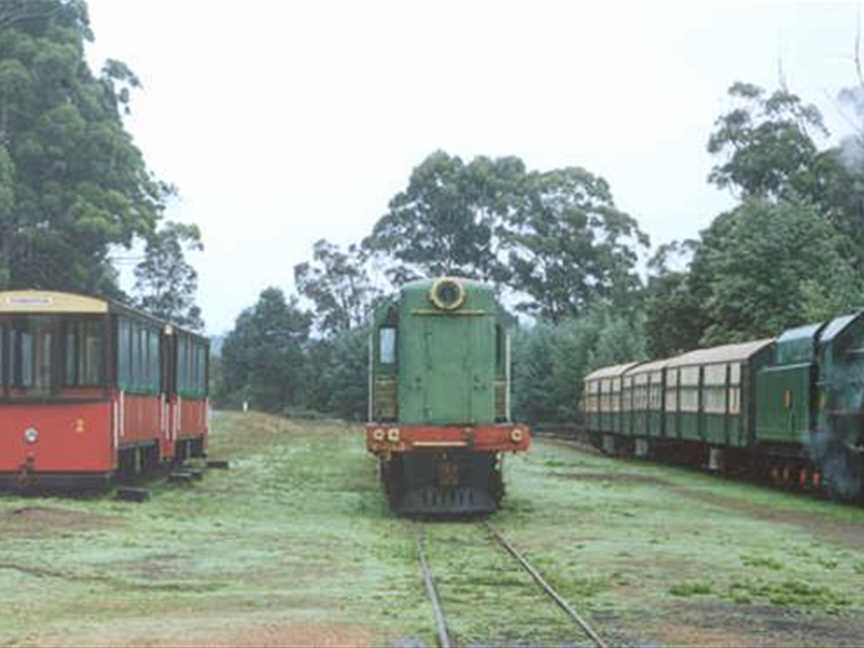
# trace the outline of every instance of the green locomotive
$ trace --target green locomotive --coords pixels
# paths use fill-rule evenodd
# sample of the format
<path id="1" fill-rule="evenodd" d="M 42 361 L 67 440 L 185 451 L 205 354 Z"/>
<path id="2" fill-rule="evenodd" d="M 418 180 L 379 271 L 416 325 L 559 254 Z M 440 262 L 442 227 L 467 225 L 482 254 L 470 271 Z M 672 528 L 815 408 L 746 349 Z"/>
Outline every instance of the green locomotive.
<path id="1" fill-rule="evenodd" d="M 861 495 L 864 446 L 864 312 L 788 330 L 776 338 L 699 350 L 647 363 L 632 363 L 599 369 L 585 378 L 582 408 L 587 428 L 595 443 L 610 453 L 669 456 L 688 462 L 704 464 L 713 470 L 739 472 L 764 472 L 776 482 L 813 489 L 826 487 L 833 493 L 844 496 Z"/>
<path id="2" fill-rule="evenodd" d="M 370 341 L 368 450 L 378 457 L 381 477 L 393 511 L 406 514 L 462 513 L 488 513 L 497 509 L 504 491 L 501 470 L 504 452 L 526 451 L 530 442 L 529 429 L 510 420 L 510 351 L 508 331 L 510 319 L 500 307 L 491 286 L 467 279 L 444 277 L 432 280 L 420 280 L 403 285 L 395 299 L 380 306 L 374 313 Z"/>

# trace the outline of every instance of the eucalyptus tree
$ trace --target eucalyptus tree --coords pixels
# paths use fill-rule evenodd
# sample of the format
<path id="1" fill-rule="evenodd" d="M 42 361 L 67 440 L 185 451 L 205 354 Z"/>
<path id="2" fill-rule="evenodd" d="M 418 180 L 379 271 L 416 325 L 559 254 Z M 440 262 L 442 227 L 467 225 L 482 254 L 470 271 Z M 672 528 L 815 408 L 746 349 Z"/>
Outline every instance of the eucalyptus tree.
<path id="1" fill-rule="evenodd" d="M 729 95 L 737 103 L 734 108 L 717 119 L 706 148 L 719 159 L 707 179 L 718 187 L 734 189 L 744 200 L 753 198 L 773 202 L 799 202 L 811 204 L 844 236 L 843 253 L 859 270 L 864 268 L 864 168 L 851 163 L 850 151 L 860 151 L 860 136 L 846 139 L 841 146 L 824 146 L 830 133 L 817 106 L 806 103 L 784 86 L 770 93 L 755 85 L 738 82 L 729 87 Z M 857 93 L 849 90 L 840 94 L 840 99 L 858 109 Z"/>
<path id="2" fill-rule="evenodd" d="M 85 43 L 94 40 L 84 0 L 0 0 L 0 287 L 36 287 L 116 293 L 116 278 L 108 258 L 111 246 L 130 246 L 136 237 L 147 237 L 153 230 L 173 189 L 153 176 L 122 122 L 122 116 L 129 112 L 131 93 L 141 82 L 126 65 L 110 59 L 98 74 L 93 74 L 85 58 Z"/>
<path id="3" fill-rule="evenodd" d="M 503 249 L 507 220 L 512 206 L 514 192 L 518 192 L 525 170 L 522 161 L 513 157 L 497 158 L 479 157 L 467 164 L 458 157 L 437 150 L 413 170 L 406 189 L 400 192 L 390 201 L 387 213 L 379 219 L 363 246 L 379 258 L 392 260 L 388 274 L 396 284 L 423 276 L 456 275 L 483 280 L 500 286 L 510 275 Z"/>
<path id="4" fill-rule="evenodd" d="M 697 348 L 708 322 L 703 306 L 703 300 L 692 288 L 689 267 L 693 257 L 700 249 L 701 241 L 691 240 L 675 241 L 660 246 L 648 263 L 648 277 L 644 302 L 644 326 L 648 355 L 657 358 L 668 357 Z"/>
<path id="5" fill-rule="evenodd" d="M 200 309 L 195 302 L 198 283 L 197 270 L 186 260 L 186 252 L 203 251 L 199 227 L 193 225 L 166 221 L 159 229 L 148 236 L 144 258 L 134 269 L 135 280 L 134 295 L 136 305 L 157 317 L 197 330 L 202 330 L 204 326 Z"/>
<path id="6" fill-rule="evenodd" d="M 276 411 L 301 404 L 304 395 L 305 361 L 304 348 L 309 338 L 311 315 L 300 308 L 295 297 L 288 300 L 280 289 L 271 287 L 262 291 L 257 302 L 243 311 L 237 319 L 234 328 L 226 337 L 222 351 L 222 362 L 224 389 L 232 400 L 250 400 L 254 407 L 268 411 Z"/>
<path id="7" fill-rule="evenodd" d="M 369 252 L 358 245 L 350 244 L 345 252 L 337 246 L 323 239 L 314 243 L 313 260 L 294 266 L 294 276 L 298 291 L 315 304 L 314 317 L 316 328 L 327 337 L 362 326 L 366 322 L 372 307 L 382 290 L 373 283 L 369 271 Z"/>
<path id="8" fill-rule="evenodd" d="M 579 167 L 569 167 L 546 172 L 533 172 L 525 179 L 517 207 L 509 219 L 510 230 L 507 235 L 510 262 L 513 272 L 513 286 L 529 297 L 518 306 L 522 310 L 554 322 L 583 313 L 595 303 L 606 303 L 627 309 L 632 306 L 640 281 L 635 271 L 639 247 L 648 247 L 648 237 L 639 228 L 636 220 L 615 206 L 608 182 Z"/>
<path id="9" fill-rule="evenodd" d="M 702 235 L 702 241 L 691 266 L 690 286 L 702 301 L 708 324 L 701 340 L 705 346 L 774 336 L 786 328 L 806 323 L 811 319 L 832 316 L 843 310 L 859 307 L 862 299 L 860 275 L 843 253 L 845 239 L 814 207 L 795 203 L 773 203 L 754 199 L 727 213 L 720 215 Z"/>

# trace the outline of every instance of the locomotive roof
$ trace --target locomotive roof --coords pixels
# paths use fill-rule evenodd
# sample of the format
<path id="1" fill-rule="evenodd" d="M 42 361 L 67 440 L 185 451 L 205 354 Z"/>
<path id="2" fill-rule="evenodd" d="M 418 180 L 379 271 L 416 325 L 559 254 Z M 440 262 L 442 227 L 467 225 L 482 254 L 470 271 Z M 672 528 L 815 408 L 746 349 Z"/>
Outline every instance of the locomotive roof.
<path id="1" fill-rule="evenodd" d="M 693 365 L 705 365 L 726 362 L 745 361 L 763 349 L 774 343 L 774 339 L 765 339 L 761 340 L 742 343 L 725 345 L 703 349 L 694 350 L 671 359 L 667 362 L 666 367 L 671 368 Z"/>
<path id="2" fill-rule="evenodd" d="M 40 290 L 15 290 L 13 291 L 0 291 L 0 314 L 100 314 L 117 313 L 144 320 L 160 326 L 170 325 L 183 333 L 207 341 L 206 337 L 165 320 L 160 319 L 140 310 L 135 309 L 115 300 L 68 292 Z"/>
<path id="3" fill-rule="evenodd" d="M 425 278 L 416 280 L 405 283 L 401 286 L 401 290 L 429 290 L 435 282 L 442 278 L 452 279 L 461 283 L 468 289 L 493 291 L 493 287 L 486 283 L 473 279 L 456 276 L 441 276 L 443 277 Z"/>
<path id="4" fill-rule="evenodd" d="M 819 342 L 822 344 L 832 341 L 836 337 L 856 319 L 863 314 L 859 312 L 854 314 L 838 317 L 831 321 L 822 332 Z"/>
<path id="5" fill-rule="evenodd" d="M 625 373 L 628 370 L 640 363 L 634 362 L 633 362 L 600 368 L 585 376 L 584 380 L 593 380 L 607 378 L 618 377 Z"/>

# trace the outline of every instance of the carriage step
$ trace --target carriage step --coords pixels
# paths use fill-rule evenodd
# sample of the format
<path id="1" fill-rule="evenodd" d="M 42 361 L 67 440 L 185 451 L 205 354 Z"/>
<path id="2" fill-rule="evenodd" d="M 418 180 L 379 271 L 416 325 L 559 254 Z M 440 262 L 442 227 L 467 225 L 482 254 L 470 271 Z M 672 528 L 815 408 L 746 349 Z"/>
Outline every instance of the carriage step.
<path id="1" fill-rule="evenodd" d="M 150 491 L 142 488 L 122 487 L 116 489 L 116 499 L 127 501 L 140 502 L 147 501 L 150 497 Z"/>

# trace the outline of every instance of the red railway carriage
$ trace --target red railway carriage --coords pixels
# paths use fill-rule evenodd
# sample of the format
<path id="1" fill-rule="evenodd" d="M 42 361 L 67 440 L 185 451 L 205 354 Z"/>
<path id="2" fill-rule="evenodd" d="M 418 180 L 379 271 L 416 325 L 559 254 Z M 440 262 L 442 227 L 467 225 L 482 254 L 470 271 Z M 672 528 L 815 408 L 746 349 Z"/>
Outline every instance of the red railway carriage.
<path id="1" fill-rule="evenodd" d="M 209 344 L 207 339 L 112 301 L 74 294 L 42 291 L 0 292 L 0 485 L 18 487 L 92 487 L 106 484 L 117 473 L 133 474 L 153 469 L 162 464 L 205 454 L 208 428 L 207 399 Z"/>

